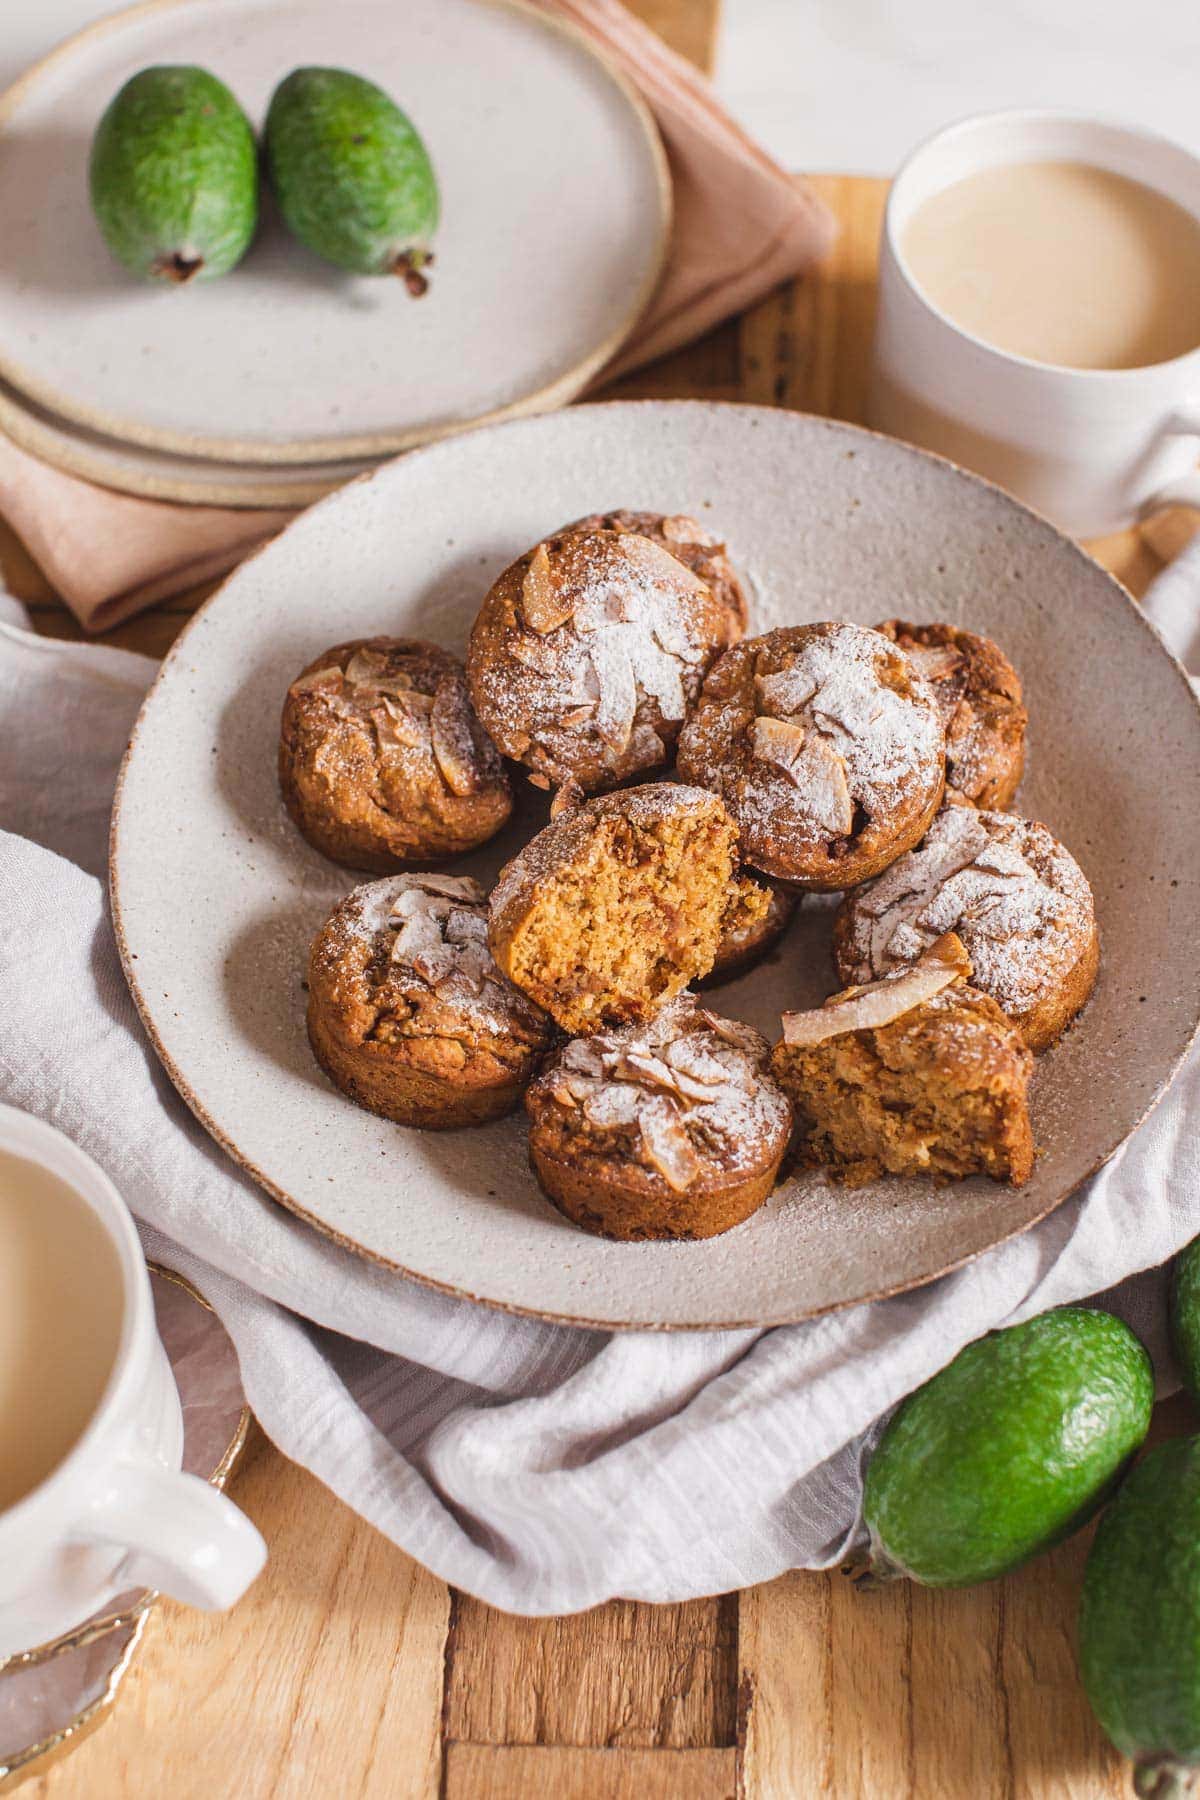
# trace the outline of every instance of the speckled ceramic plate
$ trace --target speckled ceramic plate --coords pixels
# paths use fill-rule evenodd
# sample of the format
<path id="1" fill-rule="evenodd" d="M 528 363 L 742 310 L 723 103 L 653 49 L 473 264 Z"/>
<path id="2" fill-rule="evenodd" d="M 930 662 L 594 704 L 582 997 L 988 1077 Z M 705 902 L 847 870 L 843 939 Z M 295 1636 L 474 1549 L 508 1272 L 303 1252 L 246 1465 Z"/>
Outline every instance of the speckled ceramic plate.
<path id="1" fill-rule="evenodd" d="M 1193 931 L 1200 895 L 1200 711 L 1182 672 L 1121 588 L 1074 545 L 996 490 L 925 454 L 857 429 L 781 411 L 681 402 L 582 407 L 467 435 L 392 463 L 320 504 L 234 573 L 177 643 L 144 707 L 123 774 L 113 833 L 113 897 L 127 975 L 159 1052 L 184 1096 L 217 1139 L 280 1201 L 362 1253 L 437 1285 L 499 1305 L 597 1325 L 671 1327 L 782 1323 L 925 1282 L 1037 1221 L 1099 1165 L 1146 1114 L 1186 1049 L 1200 1014 L 1200 976 Z M 326 644 L 376 631 L 423 634 L 461 651 L 485 587 L 505 563 L 554 527 L 589 510 L 620 506 L 693 511 L 724 535 L 752 587 L 753 627 L 832 617 L 949 619 L 997 636 L 1022 672 L 1033 725 L 1022 807 L 1063 836 L 1094 883 L 1105 949 L 1098 989 L 1079 1025 L 1039 1065 L 1033 1111 L 1043 1154 L 1028 1186 L 891 1182 L 848 1193 L 815 1176 L 788 1183 L 744 1226 L 705 1243 L 619 1246 L 575 1230 L 541 1196 L 527 1168 L 523 1114 L 482 1130 L 422 1135 L 359 1112 L 325 1082 L 306 1046 L 302 981 L 310 935 L 352 879 L 305 846 L 284 814 L 275 783 L 276 722 L 288 679 Z M 718 1006 L 777 1036 L 780 1007 L 814 1003 L 832 988 L 828 906 L 807 907 L 770 964 L 717 992 Z M 486 880 L 516 843 L 511 834 L 465 864 Z"/>
<path id="2" fill-rule="evenodd" d="M 60 416 L 117 438 L 184 455 L 276 463 L 383 455 L 484 419 L 552 406 L 578 393 L 621 343 L 655 286 L 669 232 L 670 186 L 658 133 L 640 97 L 572 28 L 517 0 L 153 0 L 82 32 L 29 73 L 0 103 L 0 376 Z M 140 67 L 198 62 L 221 76 L 258 126 L 275 83 L 298 64 L 334 65 L 368 74 L 409 111 L 428 145 L 441 184 L 442 212 L 431 292 L 415 302 L 399 281 L 348 277 L 291 240 L 266 204 L 255 246 L 227 278 L 168 291 L 136 281 L 110 258 L 89 211 L 86 172 L 92 130 L 115 91 Z"/>

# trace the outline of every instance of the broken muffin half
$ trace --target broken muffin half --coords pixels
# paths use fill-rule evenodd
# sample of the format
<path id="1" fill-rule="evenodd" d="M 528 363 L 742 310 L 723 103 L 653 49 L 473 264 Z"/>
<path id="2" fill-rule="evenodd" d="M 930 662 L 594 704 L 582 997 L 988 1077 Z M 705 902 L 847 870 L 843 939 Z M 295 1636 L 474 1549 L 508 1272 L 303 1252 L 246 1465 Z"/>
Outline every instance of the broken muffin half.
<path id="1" fill-rule="evenodd" d="M 709 792 L 675 783 L 657 783 L 595 797 L 558 817 L 532 840 L 502 872 L 490 902 L 489 944 L 502 972 L 571 1035 L 586 1035 L 633 1020 L 649 1018 L 660 1006 L 713 968 L 728 911 L 736 899 L 748 924 L 768 912 L 769 890 L 737 875 L 737 829 L 720 799 Z"/>
<path id="2" fill-rule="evenodd" d="M 1021 1186 L 1033 1171 L 1034 1145 L 1026 1099 L 1034 1060 L 1019 1032 L 992 999 L 969 986 L 971 967 L 961 942 L 952 932 L 937 940 L 911 969 L 834 995 L 816 1010 L 783 1015 L 783 1039 L 772 1052 L 772 1073 L 795 1104 L 801 1158 L 834 1169 L 849 1185 L 860 1185 L 884 1175 L 928 1174 L 949 1181 L 980 1173 Z"/>

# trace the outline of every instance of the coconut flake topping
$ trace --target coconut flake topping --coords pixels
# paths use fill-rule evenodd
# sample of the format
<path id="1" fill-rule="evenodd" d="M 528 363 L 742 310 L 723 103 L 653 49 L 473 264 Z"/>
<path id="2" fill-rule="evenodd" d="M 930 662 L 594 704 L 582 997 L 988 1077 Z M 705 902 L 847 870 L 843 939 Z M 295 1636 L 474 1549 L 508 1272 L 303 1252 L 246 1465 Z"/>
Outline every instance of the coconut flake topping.
<path id="1" fill-rule="evenodd" d="M 613 1134 L 624 1148 L 633 1135 L 638 1159 L 680 1193 L 714 1166 L 731 1171 L 760 1161 L 765 1143 L 774 1148 L 789 1122 L 789 1103 L 766 1072 L 768 1048 L 765 1038 L 745 1024 L 714 1015 L 686 994 L 665 1005 L 652 1019 L 570 1043 L 535 1086 L 565 1108 L 579 1111 L 594 1135 Z"/>
<path id="2" fill-rule="evenodd" d="M 973 983 L 1007 1011 L 1026 1011 L 1080 954 L 1095 923 L 1091 889 L 1075 861 L 1043 825 L 1004 814 L 950 805 L 935 818 L 924 841 L 847 901 L 850 922 L 848 973 L 861 982 L 914 962 L 942 933 L 953 931 L 961 937 L 974 968 Z"/>
<path id="3" fill-rule="evenodd" d="M 487 899 L 481 886 L 470 878 L 421 873 L 396 875 L 357 889 L 344 916 L 347 935 L 375 942 L 394 933 L 387 947 L 389 966 L 404 983 L 417 981 L 485 1029 L 512 1030 L 514 1021 L 545 1036 L 550 1030 L 546 1016 L 501 973 L 487 946 Z"/>

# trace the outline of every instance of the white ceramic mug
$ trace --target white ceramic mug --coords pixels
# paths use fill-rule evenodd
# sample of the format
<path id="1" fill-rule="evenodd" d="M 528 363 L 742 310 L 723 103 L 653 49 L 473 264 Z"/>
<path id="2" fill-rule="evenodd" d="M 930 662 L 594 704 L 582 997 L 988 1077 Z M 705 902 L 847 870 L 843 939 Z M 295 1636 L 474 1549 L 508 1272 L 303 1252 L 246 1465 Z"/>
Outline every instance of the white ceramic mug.
<path id="1" fill-rule="evenodd" d="M 229 1500 L 202 1479 L 182 1472 L 183 1427 L 179 1395 L 157 1330 L 148 1274 L 133 1219 L 108 1178 L 86 1154 L 54 1128 L 15 1108 L 0 1105 L 0 1149 L 50 1171 L 69 1187 L 100 1222 L 114 1249 L 122 1287 L 120 1340 L 114 1365 L 97 1407 L 64 1458 L 38 1486 L 0 1513 L 0 1658 L 50 1642 L 131 1587 L 150 1587 L 203 1609 L 223 1609 L 240 1597 L 266 1561 L 266 1547 L 256 1528 Z"/>
<path id="2" fill-rule="evenodd" d="M 1011 111 L 969 118 L 934 135 L 911 154 L 893 183 L 886 210 L 881 249 L 878 310 L 868 417 L 875 428 L 939 453 L 993 480 L 1075 537 L 1098 536 L 1127 526 L 1149 511 L 1176 502 L 1200 506 L 1200 347 L 1170 361 L 1141 369 L 1093 370 L 1048 366 L 993 348 L 956 325 L 926 298 L 911 275 L 901 249 L 907 223 L 925 200 L 962 178 L 1005 163 L 1046 160 L 1084 162 L 1152 186 L 1200 220 L 1200 160 L 1179 146 L 1151 134 L 1081 116 L 1039 111 Z"/>

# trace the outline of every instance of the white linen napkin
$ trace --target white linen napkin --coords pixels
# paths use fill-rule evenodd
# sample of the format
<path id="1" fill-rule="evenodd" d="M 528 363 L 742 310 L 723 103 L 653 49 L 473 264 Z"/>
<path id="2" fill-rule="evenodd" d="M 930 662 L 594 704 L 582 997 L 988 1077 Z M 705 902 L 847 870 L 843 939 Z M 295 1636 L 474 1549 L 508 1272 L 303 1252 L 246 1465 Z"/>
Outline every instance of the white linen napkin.
<path id="1" fill-rule="evenodd" d="M 1176 1384 L 1166 1343 L 1163 1261 L 1200 1229 L 1200 1055 L 1194 1054 L 1153 1116 L 1089 1185 L 1036 1228 L 922 1291 L 766 1333 L 604 1334 L 558 1328 L 453 1300 L 354 1258 L 276 1207 L 215 1147 L 177 1096 L 143 1035 L 121 974 L 107 913 L 103 866 L 115 768 L 154 664 L 124 651 L 45 640 L 25 631 L 16 602 L 0 597 L 0 1094 L 60 1126 L 105 1167 L 141 1221 L 146 1251 L 191 1278 L 219 1312 L 236 1343 L 248 1398 L 267 1434 L 368 1520 L 441 1577 L 508 1611 L 558 1614 L 620 1596 L 663 1602 L 740 1588 L 798 1566 L 825 1567 L 841 1557 L 857 1533 L 861 1467 L 881 1415 L 983 1331 L 1122 1284 L 1103 1299 L 1138 1330 L 1154 1357 L 1162 1392 Z M 1146 605 L 1164 605 L 1182 646 L 1200 618 L 1200 549 L 1169 572 Z"/>

